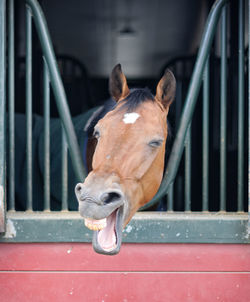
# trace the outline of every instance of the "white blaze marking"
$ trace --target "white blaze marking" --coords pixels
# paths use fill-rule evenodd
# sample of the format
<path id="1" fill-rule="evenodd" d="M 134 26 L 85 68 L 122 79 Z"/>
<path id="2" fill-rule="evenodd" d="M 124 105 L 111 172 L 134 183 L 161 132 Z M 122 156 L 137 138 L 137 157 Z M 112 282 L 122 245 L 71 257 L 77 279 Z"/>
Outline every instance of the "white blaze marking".
<path id="1" fill-rule="evenodd" d="M 132 124 L 136 122 L 136 120 L 141 116 L 137 113 L 133 112 L 132 113 L 128 113 L 124 114 L 123 121 L 126 124 Z"/>

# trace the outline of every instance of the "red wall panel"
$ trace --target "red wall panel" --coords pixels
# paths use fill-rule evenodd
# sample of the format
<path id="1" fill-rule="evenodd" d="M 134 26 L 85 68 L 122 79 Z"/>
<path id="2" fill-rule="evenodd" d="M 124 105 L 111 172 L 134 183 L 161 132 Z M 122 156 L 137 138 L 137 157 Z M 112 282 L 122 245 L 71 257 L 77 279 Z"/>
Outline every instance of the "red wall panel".
<path id="1" fill-rule="evenodd" d="M 220 301 L 229 302 L 249 302 L 250 292 L 250 245 L 212 244 L 124 244 L 119 255 L 115 256 L 105 256 L 94 253 L 90 244 L 72 243 L 53 243 L 21 244 L 0 244 L 0 302 L 52 301 L 56 302 L 73 301 L 124 302 L 129 301 L 206 302 Z"/>
<path id="2" fill-rule="evenodd" d="M 250 271 L 250 245 L 237 244 L 123 244 L 121 251 L 118 255 L 110 256 L 100 255 L 94 252 L 90 244 L 78 243 L 61 243 L 5 244 L 0 244 L 0 270 L 32 270 L 41 271 L 45 270 L 68 271 L 139 271 L 213 271 L 231 271 Z"/>
<path id="3" fill-rule="evenodd" d="M 5 272 L 0 274 L 0 292 L 1 302 L 34 301 L 38 302 L 53 301 L 53 302 L 84 301 L 90 302 L 95 301 L 101 302 L 138 301 L 156 301 L 179 302 L 191 301 L 198 302 L 213 302 L 217 301 L 232 302 L 248 302 L 250 293 L 249 285 L 250 281 L 249 275 L 238 273 L 186 273 L 150 272 L 136 273 L 108 272 L 104 273 L 96 272 L 92 273 L 88 272 L 46 272 L 38 273 L 32 272 L 28 273 L 18 272 Z"/>

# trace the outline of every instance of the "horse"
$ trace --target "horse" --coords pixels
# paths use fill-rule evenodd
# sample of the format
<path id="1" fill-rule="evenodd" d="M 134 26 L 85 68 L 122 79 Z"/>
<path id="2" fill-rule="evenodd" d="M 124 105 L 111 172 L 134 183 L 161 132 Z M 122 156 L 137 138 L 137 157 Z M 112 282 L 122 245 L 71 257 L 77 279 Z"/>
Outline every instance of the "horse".
<path id="1" fill-rule="evenodd" d="M 76 185 L 75 192 L 79 205 L 79 211 L 85 222 L 86 227 L 94 231 L 92 242 L 94 250 L 98 253 L 108 255 L 114 255 L 120 252 L 122 240 L 122 230 L 129 222 L 138 209 L 151 200 L 158 190 L 163 176 L 166 140 L 168 135 L 167 118 L 170 106 L 175 97 L 176 81 L 172 72 L 167 69 L 157 85 L 155 97 L 147 88 L 128 89 L 126 78 L 119 63 L 113 68 L 109 81 L 109 90 L 112 97 L 116 102 L 114 108 L 98 121 L 94 128 L 92 144 L 92 167 L 84 182 Z"/>

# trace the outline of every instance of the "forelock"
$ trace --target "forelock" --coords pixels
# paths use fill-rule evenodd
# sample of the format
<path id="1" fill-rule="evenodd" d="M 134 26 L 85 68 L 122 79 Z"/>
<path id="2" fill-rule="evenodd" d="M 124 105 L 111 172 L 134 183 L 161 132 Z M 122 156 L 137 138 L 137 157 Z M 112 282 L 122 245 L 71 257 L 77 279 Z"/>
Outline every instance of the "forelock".
<path id="1" fill-rule="evenodd" d="M 119 108 L 122 110 L 124 110 L 129 113 L 134 111 L 134 110 L 138 108 L 138 106 L 144 102 L 149 101 L 154 101 L 154 97 L 148 88 L 140 89 L 142 88 L 134 88 L 136 89 L 132 89 L 129 95 L 125 99 L 121 101 L 123 103 L 121 107 Z"/>

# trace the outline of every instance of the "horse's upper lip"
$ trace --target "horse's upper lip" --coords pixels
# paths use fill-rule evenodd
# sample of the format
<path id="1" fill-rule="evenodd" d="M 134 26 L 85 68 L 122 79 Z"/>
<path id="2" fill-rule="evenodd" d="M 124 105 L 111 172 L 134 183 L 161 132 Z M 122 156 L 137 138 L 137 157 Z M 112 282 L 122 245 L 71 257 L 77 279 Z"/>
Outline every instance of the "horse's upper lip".
<path id="1" fill-rule="evenodd" d="M 124 204 L 124 200 L 122 199 L 112 203 L 104 204 L 100 204 L 93 201 L 93 200 L 88 199 L 83 201 L 79 202 L 79 209 L 80 215 L 84 218 L 89 218 L 97 220 L 103 219 L 107 217 L 115 210 L 120 207 Z"/>

